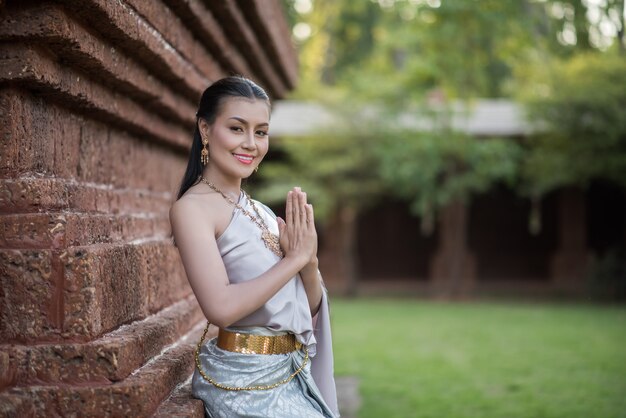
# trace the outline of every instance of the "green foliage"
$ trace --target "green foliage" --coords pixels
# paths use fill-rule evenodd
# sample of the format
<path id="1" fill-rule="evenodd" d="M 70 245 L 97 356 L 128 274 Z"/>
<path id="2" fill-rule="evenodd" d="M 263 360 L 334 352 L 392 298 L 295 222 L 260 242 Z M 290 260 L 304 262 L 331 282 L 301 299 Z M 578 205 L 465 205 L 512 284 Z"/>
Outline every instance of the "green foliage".
<path id="1" fill-rule="evenodd" d="M 606 179 L 626 187 L 626 87 L 626 59 L 616 54 L 608 53 L 587 53 L 578 55 L 566 60 L 545 63 L 543 68 L 529 84 L 535 84 L 523 98 L 527 103 L 531 119 L 540 122 L 540 131 L 530 139 L 529 150 L 523 169 L 524 191 L 530 194 L 541 194 L 559 187 L 572 184 L 586 185 L 591 179 Z"/>
<path id="2" fill-rule="evenodd" d="M 417 1 L 383 0 L 373 1 L 315 0 L 311 11 L 298 17 L 292 0 L 284 0 L 293 19 L 311 25 L 312 37 L 300 41 L 301 84 L 293 97 L 322 100 L 350 111 L 343 116 L 354 123 L 308 138 L 287 138 L 279 145 L 287 154 L 285 162 L 264 165 L 263 174 L 272 186 L 261 191 L 269 200 L 284 200 L 284 192 L 295 182 L 307 188 L 321 216 L 342 205 L 357 207 L 373 202 L 379 193 L 394 193 L 409 200 L 415 213 L 428 217 L 455 198 L 465 200 L 503 181 L 534 199 L 553 189 L 572 184 L 584 184 L 594 177 L 626 184 L 625 113 L 624 0 L 609 0 L 597 4 L 581 0 L 493 0 Z M 540 122 L 537 133 L 523 143 L 502 139 L 473 139 L 448 129 L 437 114 L 431 115 L 437 128 L 430 132 L 404 132 L 392 124 L 395 113 L 421 105 L 422 115 L 434 93 L 444 104 L 450 98 L 499 97 L 519 96 L 528 106 L 531 120 Z M 369 119 L 357 116 L 364 104 L 385 107 L 387 113 Z"/>
<path id="3" fill-rule="evenodd" d="M 418 100 L 429 90 L 435 88 L 446 92 L 449 97 L 498 97 L 510 95 L 509 86 L 515 69 L 526 64 L 525 57 L 537 51 L 546 56 L 567 56 L 592 49 L 619 45 L 623 50 L 624 12 L 623 0 L 610 0 L 594 5 L 582 0 L 544 0 L 491 0 L 417 1 L 383 0 L 375 1 L 315 0 L 312 11 L 300 16 L 299 21 L 310 25 L 313 35 L 299 43 L 302 73 L 301 89 L 296 93 L 299 97 L 318 98 L 330 93 L 326 86 L 364 100 L 385 99 L 391 102 Z M 289 9 L 293 15 L 293 0 L 283 0 Z M 609 29 L 614 35 L 605 35 Z"/>
<path id="4" fill-rule="evenodd" d="M 520 158 L 522 154 L 520 146 L 512 140 L 496 138 L 479 140 L 457 132 L 441 130 L 421 133 L 401 131 L 387 133 L 380 142 L 377 151 L 380 161 L 380 173 L 385 182 L 393 187 L 393 191 L 410 201 L 414 214 L 429 215 L 456 199 L 467 200 L 471 195 L 484 192 L 497 182 L 512 183 L 515 179 Z"/>

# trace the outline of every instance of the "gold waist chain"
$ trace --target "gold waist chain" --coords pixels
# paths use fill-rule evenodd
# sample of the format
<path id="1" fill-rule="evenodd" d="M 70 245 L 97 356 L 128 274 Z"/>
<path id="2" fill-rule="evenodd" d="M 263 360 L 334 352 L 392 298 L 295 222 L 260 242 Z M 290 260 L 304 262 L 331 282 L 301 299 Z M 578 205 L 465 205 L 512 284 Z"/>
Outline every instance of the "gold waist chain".
<path id="1" fill-rule="evenodd" d="M 303 346 L 300 342 L 296 341 L 294 334 L 290 334 L 275 336 L 266 336 L 233 332 L 220 329 L 218 333 L 217 346 L 225 350 L 247 354 L 284 354 L 298 350 Z M 199 354 L 209 328 L 210 323 L 208 320 L 206 326 L 195 351 L 195 357 L 196 365 L 201 376 L 208 382 L 219 388 L 232 391 L 253 390 L 267 390 L 275 388 L 290 381 L 303 370 L 308 360 L 308 349 L 304 345 L 305 355 L 302 365 L 293 373 L 286 378 L 273 384 L 242 387 L 235 387 L 222 384 L 217 382 L 209 376 L 202 368 L 199 357 Z"/>

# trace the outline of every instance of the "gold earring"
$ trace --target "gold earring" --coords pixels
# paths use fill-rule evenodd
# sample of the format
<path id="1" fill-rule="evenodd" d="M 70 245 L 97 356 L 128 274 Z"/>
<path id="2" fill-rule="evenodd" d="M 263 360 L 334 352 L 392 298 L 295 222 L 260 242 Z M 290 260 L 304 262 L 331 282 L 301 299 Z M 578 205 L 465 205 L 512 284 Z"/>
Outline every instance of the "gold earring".
<path id="1" fill-rule="evenodd" d="M 208 163 L 209 159 L 209 152 L 207 148 L 208 140 L 207 138 L 203 136 L 202 139 L 203 147 L 201 151 L 201 162 L 204 166 Z"/>
<path id="2" fill-rule="evenodd" d="M 259 165 L 257 165 L 254 170 L 255 173 L 258 172 L 259 168 Z"/>

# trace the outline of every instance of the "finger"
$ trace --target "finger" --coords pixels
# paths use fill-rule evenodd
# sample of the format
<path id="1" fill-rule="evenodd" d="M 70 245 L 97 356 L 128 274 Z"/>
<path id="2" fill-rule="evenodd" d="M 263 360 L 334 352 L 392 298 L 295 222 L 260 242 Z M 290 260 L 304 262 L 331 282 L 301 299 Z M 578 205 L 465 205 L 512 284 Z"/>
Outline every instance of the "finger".
<path id="1" fill-rule="evenodd" d="M 298 218 L 300 222 L 300 226 L 306 227 L 306 196 L 303 192 L 299 192 L 301 193 L 298 193 Z"/>
<path id="2" fill-rule="evenodd" d="M 291 191 L 291 215 L 293 219 L 292 225 L 297 226 L 300 224 L 300 216 L 298 213 L 298 193 L 297 191 L 293 191 L 292 193 Z"/>
<path id="3" fill-rule="evenodd" d="M 286 224 L 284 220 L 280 217 L 277 217 L 277 221 L 279 232 L 279 237 L 283 235 Z"/>
<path id="4" fill-rule="evenodd" d="M 306 192 L 302 192 L 302 199 L 300 204 L 301 206 L 302 216 L 305 224 L 306 224 L 307 216 L 308 216 L 306 212 L 307 198 Z"/>
<path id="5" fill-rule="evenodd" d="M 314 227 L 314 214 L 313 207 L 311 204 L 307 204 L 306 207 L 307 221 L 308 227 Z"/>
<path id="6" fill-rule="evenodd" d="M 293 226 L 293 212 L 292 214 L 293 200 L 292 195 L 293 195 L 292 191 L 289 191 L 287 196 L 286 203 L 286 224 L 289 226 Z"/>

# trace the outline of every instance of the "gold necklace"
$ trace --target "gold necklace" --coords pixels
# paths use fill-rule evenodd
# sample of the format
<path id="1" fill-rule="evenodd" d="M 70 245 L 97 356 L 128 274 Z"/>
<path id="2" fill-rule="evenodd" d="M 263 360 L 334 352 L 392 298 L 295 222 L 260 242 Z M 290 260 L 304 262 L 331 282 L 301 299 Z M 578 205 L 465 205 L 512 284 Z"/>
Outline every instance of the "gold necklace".
<path id="1" fill-rule="evenodd" d="M 252 207 L 257 216 L 256 217 L 224 193 L 209 181 L 203 177 L 201 177 L 201 181 L 207 184 L 212 189 L 222 195 L 227 201 L 233 205 L 253 221 L 262 231 L 261 237 L 266 247 L 278 256 L 282 258 L 284 255 L 280 246 L 279 237 L 271 232 L 265 223 L 256 206 L 248 194 L 244 190 L 243 193 Z"/>

